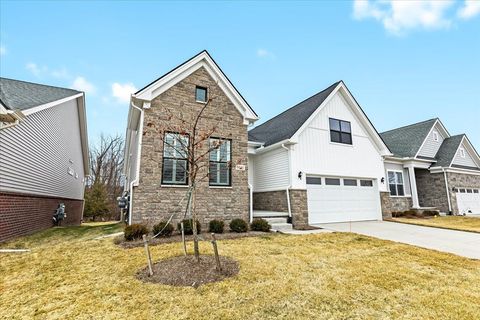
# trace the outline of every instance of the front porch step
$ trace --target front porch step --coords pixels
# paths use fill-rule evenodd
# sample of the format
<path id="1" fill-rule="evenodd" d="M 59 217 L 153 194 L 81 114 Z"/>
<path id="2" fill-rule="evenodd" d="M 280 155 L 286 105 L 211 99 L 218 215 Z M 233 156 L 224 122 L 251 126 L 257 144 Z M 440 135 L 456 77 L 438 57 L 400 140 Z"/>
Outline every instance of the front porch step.
<path id="1" fill-rule="evenodd" d="M 274 231 L 280 232 L 289 230 L 293 230 L 292 224 L 286 223 L 273 223 L 275 224 L 271 224 L 271 230 Z"/>
<path id="2" fill-rule="evenodd" d="M 270 225 L 277 224 L 288 223 L 288 217 L 272 217 L 270 218 L 262 218 L 265 219 Z"/>
<path id="3" fill-rule="evenodd" d="M 253 213 L 253 218 L 261 218 L 280 217 L 288 217 L 288 212 L 284 212 L 268 211 L 258 210 L 254 210 Z"/>

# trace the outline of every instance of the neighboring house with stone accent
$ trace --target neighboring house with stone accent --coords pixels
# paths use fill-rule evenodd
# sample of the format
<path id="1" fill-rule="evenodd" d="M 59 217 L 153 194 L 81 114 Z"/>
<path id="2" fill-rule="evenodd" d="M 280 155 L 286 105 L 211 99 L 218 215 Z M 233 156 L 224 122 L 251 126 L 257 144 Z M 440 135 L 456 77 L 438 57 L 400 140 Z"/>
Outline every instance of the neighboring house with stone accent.
<path id="1" fill-rule="evenodd" d="M 313 223 L 323 223 L 382 219 L 380 193 L 386 193 L 384 158 L 392 154 L 368 118 L 343 82 L 340 81 L 249 131 L 249 163 L 250 183 L 253 187 L 253 198 L 254 216 L 263 217 L 282 217 L 289 216 L 295 228 L 301 228 Z"/>
<path id="2" fill-rule="evenodd" d="M 248 144 L 248 126 L 254 123 L 258 118 L 256 114 L 207 52 L 203 51 L 197 55 L 151 83 L 131 96 L 126 136 L 125 159 L 125 190 L 129 197 L 128 223 L 144 223 L 150 225 L 169 218 L 173 214 L 173 223 L 183 219 L 186 203 L 186 195 L 188 188 L 188 179 L 185 167 L 186 159 L 180 150 L 182 136 L 191 132 L 178 133 L 178 128 L 192 123 L 210 96 L 214 98 L 206 108 L 200 120 L 199 127 L 205 132 L 211 128 L 215 128 L 209 139 L 199 146 L 198 153 L 208 151 L 211 144 L 221 139 L 223 142 L 219 148 L 212 151 L 208 158 L 208 165 L 201 169 L 199 176 L 208 175 L 208 178 L 197 183 L 195 204 L 198 217 L 203 226 L 213 219 L 219 219 L 228 222 L 235 218 L 241 218 L 248 221 L 250 214 L 250 192 L 248 182 L 247 150 Z"/>
<path id="3" fill-rule="evenodd" d="M 85 176 L 89 173 L 88 147 L 84 93 L 79 91 L 4 78 L 0 78 L 0 242 L 19 236 L 24 235 L 53 226 L 52 218 L 59 203 L 65 203 L 67 216 L 63 223 L 65 225 L 75 225 L 80 224 L 83 212 Z"/>
<path id="4" fill-rule="evenodd" d="M 385 159 L 385 174 L 387 178 L 389 189 L 389 193 L 382 194 L 382 201 L 386 217 L 396 211 L 402 211 L 410 209 L 436 209 L 443 213 L 462 214 L 480 214 L 480 157 L 468 138 L 465 134 L 451 136 L 440 120 L 436 118 L 381 133 L 382 137 L 394 155 Z"/>

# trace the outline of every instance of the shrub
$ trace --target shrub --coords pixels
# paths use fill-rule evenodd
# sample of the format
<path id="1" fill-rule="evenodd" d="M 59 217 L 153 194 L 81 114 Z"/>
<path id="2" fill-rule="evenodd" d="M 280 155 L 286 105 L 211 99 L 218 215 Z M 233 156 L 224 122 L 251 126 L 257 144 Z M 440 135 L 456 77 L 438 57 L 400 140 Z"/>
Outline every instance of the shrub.
<path id="1" fill-rule="evenodd" d="M 248 231 L 248 224 L 242 219 L 234 219 L 230 222 L 229 226 L 231 231 L 234 232 L 239 233 L 243 233 Z"/>
<path id="2" fill-rule="evenodd" d="M 144 234 L 148 234 L 149 232 L 148 227 L 142 224 L 133 224 L 128 226 L 124 229 L 124 234 L 125 240 L 130 241 L 141 239 Z"/>
<path id="3" fill-rule="evenodd" d="M 438 215 L 439 213 L 438 211 L 430 210 L 426 210 L 422 212 L 423 216 L 428 217 L 432 217 Z"/>
<path id="4" fill-rule="evenodd" d="M 163 221 L 159 223 L 155 225 L 154 224 L 152 231 L 153 235 L 157 235 L 159 232 L 161 237 L 167 237 L 171 236 L 174 230 L 174 226 L 166 221 Z"/>
<path id="5" fill-rule="evenodd" d="M 402 216 L 402 212 L 392 212 L 392 216 L 393 218 L 400 217 Z"/>
<path id="6" fill-rule="evenodd" d="M 258 219 L 254 219 L 250 225 L 250 228 L 252 231 L 256 231 L 269 232 L 271 228 L 271 226 L 265 219 L 257 218 Z"/>
<path id="7" fill-rule="evenodd" d="M 220 220 L 213 220 L 209 222 L 209 232 L 214 233 L 223 233 L 224 231 L 224 222 Z"/>
<path id="8" fill-rule="evenodd" d="M 187 235 L 192 235 L 193 233 L 193 223 L 192 225 L 193 219 L 185 219 L 182 221 L 184 225 L 184 233 Z M 196 219 L 197 232 L 198 234 L 201 233 L 201 226 L 199 221 L 197 220 Z M 181 232 L 181 223 L 178 223 L 177 226 L 177 230 Z"/>

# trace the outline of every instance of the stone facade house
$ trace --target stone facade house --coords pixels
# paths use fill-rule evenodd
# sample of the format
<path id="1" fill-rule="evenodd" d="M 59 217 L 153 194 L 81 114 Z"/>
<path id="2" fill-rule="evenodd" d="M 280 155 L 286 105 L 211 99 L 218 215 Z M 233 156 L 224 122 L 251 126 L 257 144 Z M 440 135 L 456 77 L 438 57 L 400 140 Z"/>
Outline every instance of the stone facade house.
<path id="1" fill-rule="evenodd" d="M 205 226 L 210 220 L 219 219 L 228 222 L 235 218 L 241 218 L 248 221 L 250 210 L 250 195 L 247 160 L 248 134 L 247 128 L 257 120 L 256 114 L 207 52 L 205 50 L 132 95 L 129 110 L 125 154 L 125 188 L 130 200 L 129 211 L 129 223 L 145 223 L 151 225 L 167 219 L 173 215 L 174 224 L 185 217 L 186 197 L 189 184 L 185 156 L 182 150 L 192 134 L 192 124 L 206 102 L 210 100 L 199 121 L 197 137 L 206 134 L 210 137 L 198 146 L 197 154 L 209 153 L 199 172 L 199 177 L 206 177 L 197 182 L 196 209 L 200 222 Z M 219 144 L 218 149 L 210 150 L 212 144 Z"/>
<path id="2" fill-rule="evenodd" d="M 389 192 L 381 195 L 384 206 L 384 212 L 386 216 L 395 211 L 402 211 L 410 209 L 434 209 L 444 213 L 448 213 L 457 215 L 480 214 L 480 157 L 468 138 L 465 134 L 451 136 L 440 120 L 436 118 L 384 132 L 380 134 L 394 155 L 385 159 L 385 165 L 386 175 L 389 187 Z"/>
<path id="3" fill-rule="evenodd" d="M 85 94 L 79 91 L 5 78 L 0 78 L 0 242 L 54 226 L 52 219 L 58 204 L 63 203 L 67 214 L 66 219 L 62 221 L 63 225 L 79 225 L 83 217 L 85 177 L 89 174 L 88 144 L 85 107 Z"/>

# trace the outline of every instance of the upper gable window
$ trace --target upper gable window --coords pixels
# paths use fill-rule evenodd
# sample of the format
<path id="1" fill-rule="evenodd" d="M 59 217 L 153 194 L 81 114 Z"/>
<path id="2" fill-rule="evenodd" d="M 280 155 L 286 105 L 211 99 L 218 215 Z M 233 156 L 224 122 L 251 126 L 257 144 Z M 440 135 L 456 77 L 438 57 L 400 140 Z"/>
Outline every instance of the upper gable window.
<path id="1" fill-rule="evenodd" d="M 438 142 L 439 141 L 439 137 L 438 132 L 434 131 L 433 132 L 433 140 Z"/>
<path id="2" fill-rule="evenodd" d="M 459 150 L 460 154 L 461 157 L 464 158 L 466 157 L 465 149 L 464 148 L 460 148 Z"/>
<path id="3" fill-rule="evenodd" d="M 331 118 L 329 119 L 330 127 L 330 132 L 331 142 L 346 144 L 352 144 L 351 124 L 350 122 Z"/>
<path id="4" fill-rule="evenodd" d="M 201 102 L 203 103 L 207 102 L 207 88 L 198 86 L 196 86 L 195 97 L 195 98 L 197 102 Z"/>

